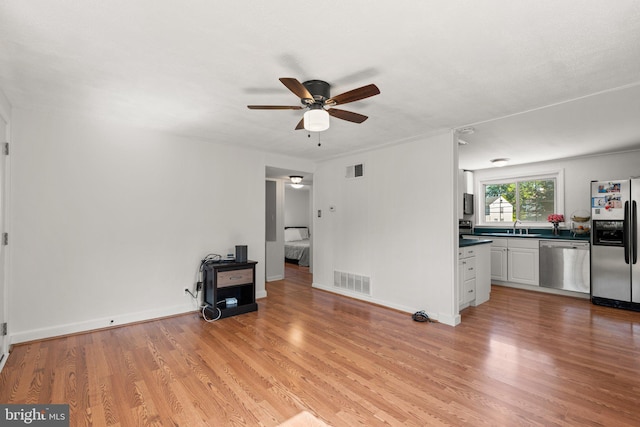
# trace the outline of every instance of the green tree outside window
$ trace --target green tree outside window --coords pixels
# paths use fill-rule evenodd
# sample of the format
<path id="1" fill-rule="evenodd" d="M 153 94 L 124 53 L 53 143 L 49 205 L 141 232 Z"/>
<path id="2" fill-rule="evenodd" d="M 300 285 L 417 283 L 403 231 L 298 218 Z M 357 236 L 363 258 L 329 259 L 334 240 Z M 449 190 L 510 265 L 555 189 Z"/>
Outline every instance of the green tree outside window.
<path id="1" fill-rule="evenodd" d="M 485 222 L 512 222 L 517 219 L 524 222 L 546 222 L 547 216 L 555 212 L 555 200 L 556 178 L 545 179 L 525 180 L 505 183 L 489 184 L 484 184 L 485 204 Z"/>

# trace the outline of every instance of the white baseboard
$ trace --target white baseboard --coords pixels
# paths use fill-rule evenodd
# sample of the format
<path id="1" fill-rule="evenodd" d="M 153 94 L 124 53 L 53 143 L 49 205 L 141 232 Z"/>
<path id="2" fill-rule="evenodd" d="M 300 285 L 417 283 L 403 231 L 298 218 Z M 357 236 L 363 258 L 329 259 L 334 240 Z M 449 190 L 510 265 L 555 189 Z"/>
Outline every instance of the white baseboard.
<path id="1" fill-rule="evenodd" d="M 284 279 L 284 275 L 277 275 L 275 276 L 270 276 L 266 278 L 266 281 L 269 282 L 275 281 L 282 280 Z"/>
<path id="2" fill-rule="evenodd" d="M 61 325 L 55 325 L 50 327 L 24 331 L 15 333 L 10 333 L 9 338 L 11 344 L 13 344 L 65 335 L 116 326 L 143 321 L 196 311 L 190 303 L 181 305 L 128 314 L 112 317 L 96 319 Z"/>
<path id="3" fill-rule="evenodd" d="M 445 315 L 439 312 L 439 314 L 432 316 L 439 322 L 445 324 L 449 326 L 456 326 L 461 323 L 461 318 L 460 314 L 454 315 L 455 316 Z"/>
<path id="4" fill-rule="evenodd" d="M 404 312 L 409 313 L 413 313 L 417 311 L 409 307 L 402 305 L 391 303 L 388 301 L 379 300 L 359 293 L 351 292 L 347 290 L 322 285 L 318 283 L 314 282 L 312 285 L 312 287 L 330 292 L 341 295 L 347 296 L 356 299 L 369 302 L 386 307 L 392 308 Z"/>
<path id="5" fill-rule="evenodd" d="M 412 314 L 420 310 L 415 308 L 376 299 L 357 293 L 347 291 L 333 287 L 326 286 L 313 282 L 312 287 L 330 292 L 341 295 L 387 307 L 404 312 Z M 459 314 L 454 316 L 448 316 L 441 313 L 428 313 L 430 317 L 439 322 L 451 326 L 457 326 L 461 321 L 461 317 Z"/>

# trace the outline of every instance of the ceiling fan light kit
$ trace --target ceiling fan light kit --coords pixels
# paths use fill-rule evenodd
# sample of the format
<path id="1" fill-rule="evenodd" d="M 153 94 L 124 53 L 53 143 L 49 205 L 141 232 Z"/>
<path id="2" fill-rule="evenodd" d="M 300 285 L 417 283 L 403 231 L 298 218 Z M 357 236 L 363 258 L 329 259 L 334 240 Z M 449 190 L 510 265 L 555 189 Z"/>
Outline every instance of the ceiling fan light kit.
<path id="1" fill-rule="evenodd" d="M 304 129 L 311 132 L 320 132 L 328 129 L 330 125 L 329 116 L 355 123 L 363 123 L 368 117 L 354 112 L 333 108 L 326 109 L 324 108 L 356 101 L 380 94 L 379 89 L 373 83 L 341 94 L 330 98 L 330 84 L 321 80 L 311 80 L 300 83 L 296 78 L 280 78 L 279 80 L 293 93 L 300 98 L 301 106 L 250 105 L 246 106 L 250 109 L 281 110 L 289 109 L 294 110 L 306 109 L 303 117 L 295 128 L 297 130 Z"/>
<path id="2" fill-rule="evenodd" d="M 314 132 L 320 132 L 328 129 L 330 124 L 329 117 L 329 113 L 325 110 L 321 108 L 317 108 L 315 109 L 311 109 L 305 112 L 303 116 L 303 121 L 304 127 L 307 131 Z"/>

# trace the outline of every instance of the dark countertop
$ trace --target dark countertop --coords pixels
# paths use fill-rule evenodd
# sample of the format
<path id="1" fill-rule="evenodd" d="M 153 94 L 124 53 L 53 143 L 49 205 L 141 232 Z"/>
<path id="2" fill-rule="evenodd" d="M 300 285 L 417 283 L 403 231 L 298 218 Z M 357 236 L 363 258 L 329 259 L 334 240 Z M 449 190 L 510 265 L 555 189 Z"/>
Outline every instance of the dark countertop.
<path id="1" fill-rule="evenodd" d="M 461 247 L 465 247 L 483 244 L 487 244 L 492 243 L 492 240 L 488 240 L 484 239 L 480 240 L 472 239 L 466 239 L 463 238 L 459 239 L 459 248 Z"/>
<path id="2" fill-rule="evenodd" d="M 550 240 L 573 240 L 590 242 L 590 234 L 588 233 L 574 236 L 570 230 L 560 230 L 560 235 L 553 235 L 549 229 L 530 229 L 528 234 L 521 235 L 519 234 L 513 234 L 505 235 L 503 233 L 512 232 L 512 230 L 508 229 L 477 227 L 472 235 L 477 236 L 481 236 L 489 239 L 494 237 L 511 238 L 539 239 Z M 531 236 L 531 234 L 535 234 L 537 236 Z M 499 233 L 501 235 L 496 235 L 495 233 Z"/>

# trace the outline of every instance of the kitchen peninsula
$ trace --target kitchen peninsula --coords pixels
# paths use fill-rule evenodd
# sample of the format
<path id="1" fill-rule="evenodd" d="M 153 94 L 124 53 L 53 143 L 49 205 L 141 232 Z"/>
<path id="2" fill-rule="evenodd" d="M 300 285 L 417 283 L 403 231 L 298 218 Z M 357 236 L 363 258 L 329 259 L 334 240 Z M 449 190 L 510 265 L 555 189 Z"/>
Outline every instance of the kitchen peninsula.
<path id="1" fill-rule="evenodd" d="M 492 284 L 542 292 L 585 298 L 589 298 L 589 233 L 575 235 L 568 230 L 561 230 L 560 235 L 552 235 L 550 230 L 546 229 L 527 230 L 516 233 L 509 229 L 483 228 L 478 227 L 470 235 L 463 235 L 463 240 L 477 240 L 491 239 L 493 243 L 489 244 L 490 260 L 490 279 Z M 556 266 L 561 266 L 560 279 L 551 274 Z M 557 254 L 563 254 L 570 250 L 569 258 L 565 260 L 558 258 Z M 564 281 L 563 287 L 556 286 L 557 280 Z M 567 248 L 562 249 L 563 243 Z"/>
<path id="2" fill-rule="evenodd" d="M 491 262 L 490 247 L 493 240 L 481 239 L 471 239 L 459 238 L 458 261 L 458 299 L 459 309 L 461 310 L 470 306 L 477 306 L 489 300 L 491 287 Z"/>

